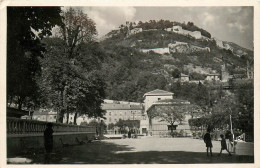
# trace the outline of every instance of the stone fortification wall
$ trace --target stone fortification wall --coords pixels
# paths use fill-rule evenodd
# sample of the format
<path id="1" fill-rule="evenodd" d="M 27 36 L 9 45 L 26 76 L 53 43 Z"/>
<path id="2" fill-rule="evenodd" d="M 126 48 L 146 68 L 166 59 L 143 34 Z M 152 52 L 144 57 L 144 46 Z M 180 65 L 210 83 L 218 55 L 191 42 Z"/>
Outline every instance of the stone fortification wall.
<path id="1" fill-rule="evenodd" d="M 210 52 L 210 48 L 208 47 L 203 48 L 201 47 L 196 46 L 188 44 L 189 43 L 180 42 L 176 41 L 176 42 L 168 44 L 169 49 L 170 53 L 185 53 L 200 52 Z"/>
<path id="2" fill-rule="evenodd" d="M 150 53 L 148 52 L 152 51 L 159 54 L 174 53 L 187 53 L 185 54 L 196 52 L 210 52 L 210 48 L 208 47 L 203 48 L 201 47 L 196 46 L 188 44 L 189 43 L 174 41 L 176 42 L 168 44 L 168 47 L 164 48 L 145 49 L 140 49 L 141 52 L 146 53 Z"/>
<path id="3" fill-rule="evenodd" d="M 168 46 L 167 48 L 161 48 L 147 49 L 141 49 L 140 51 L 144 53 L 150 53 L 148 52 L 152 51 L 156 53 L 161 54 L 170 53 Z"/>
<path id="4" fill-rule="evenodd" d="M 184 29 L 183 30 L 181 26 L 174 26 L 171 28 L 164 29 L 167 31 L 176 33 L 184 35 L 187 35 L 185 36 L 189 35 L 195 38 L 195 39 L 199 39 L 206 38 L 202 36 L 200 31 L 189 31 Z"/>

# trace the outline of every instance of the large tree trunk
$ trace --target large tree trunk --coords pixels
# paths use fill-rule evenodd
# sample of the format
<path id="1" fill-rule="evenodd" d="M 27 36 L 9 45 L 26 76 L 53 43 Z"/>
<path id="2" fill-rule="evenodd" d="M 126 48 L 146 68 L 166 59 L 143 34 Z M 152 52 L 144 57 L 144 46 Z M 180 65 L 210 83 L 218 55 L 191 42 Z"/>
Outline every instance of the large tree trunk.
<path id="1" fill-rule="evenodd" d="M 18 109 L 21 110 L 22 106 L 22 99 L 19 95 L 18 100 Z"/>
<path id="2" fill-rule="evenodd" d="M 67 119 L 66 123 L 69 124 L 69 113 L 67 109 L 66 110 Z"/>
<path id="3" fill-rule="evenodd" d="M 76 119 L 77 121 L 78 114 L 79 113 L 75 112 L 74 119 L 74 125 L 77 125 Z"/>

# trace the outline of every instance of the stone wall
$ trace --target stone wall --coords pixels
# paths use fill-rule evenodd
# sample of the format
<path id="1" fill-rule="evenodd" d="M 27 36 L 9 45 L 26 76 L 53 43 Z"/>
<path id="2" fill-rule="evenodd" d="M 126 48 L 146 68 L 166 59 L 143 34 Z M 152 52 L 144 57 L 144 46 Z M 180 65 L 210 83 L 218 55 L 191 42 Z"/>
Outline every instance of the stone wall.
<path id="1" fill-rule="evenodd" d="M 17 118 L 7 117 L 7 131 L 6 129 L 7 135 L 7 156 L 12 157 L 17 156 L 22 153 L 26 153 L 30 152 L 35 153 L 40 152 L 38 151 L 44 152 L 44 131 L 46 128 L 47 122 L 31 120 L 25 120 Z M 97 130 L 102 138 L 102 131 L 103 133 L 102 127 L 98 128 L 91 126 L 85 126 L 73 125 L 57 123 L 53 123 L 53 131 L 54 151 L 62 148 L 62 144 L 73 145 L 78 145 L 80 141 L 85 141 L 92 140 L 95 136 Z"/>
<path id="2" fill-rule="evenodd" d="M 189 35 L 195 38 L 196 39 L 201 39 L 202 37 L 201 32 L 199 31 L 189 31 L 184 29 L 183 30 L 181 26 L 174 26 L 171 28 L 167 28 L 166 31 L 168 31 L 184 35 L 187 35 L 185 36 Z"/>
<path id="3" fill-rule="evenodd" d="M 37 134 L 31 135 L 33 134 L 25 135 L 27 134 L 21 135 L 7 135 L 7 156 L 8 158 L 18 156 L 19 154 L 26 153 L 36 153 L 43 152 L 45 151 L 44 146 L 44 138 L 43 133 L 41 134 Z M 53 149 L 54 152 L 59 150 L 64 147 L 61 143 L 69 145 L 67 146 L 74 145 L 79 145 L 79 141 L 84 141 L 85 143 L 89 140 L 93 140 L 95 136 L 95 133 L 54 133 L 53 136 L 53 140 L 54 144 Z"/>

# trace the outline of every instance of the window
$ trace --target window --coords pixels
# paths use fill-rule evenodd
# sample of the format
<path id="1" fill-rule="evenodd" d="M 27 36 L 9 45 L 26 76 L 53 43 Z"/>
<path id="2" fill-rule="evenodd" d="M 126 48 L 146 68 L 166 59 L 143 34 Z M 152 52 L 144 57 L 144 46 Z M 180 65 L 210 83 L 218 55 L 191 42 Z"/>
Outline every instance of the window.
<path id="1" fill-rule="evenodd" d="M 168 130 L 172 130 L 170 129 L 175 130 L 176 130 L 177 125 L 166 125 L 168 126 Z"/>
<path id="2" fill-rule="evenodd" d="M 111 116 L 111 112 L 109 112 L 110 117 Z"/>
<path id="3" fill-rule="evenodd" d="M 158 101 L 162 99 L 160 98 L 158 98 Z"/>
<path id="4" fill-rule="evenodd" d="M 56 116 L 54 116 L 54 119 L 56 119 Z"/>

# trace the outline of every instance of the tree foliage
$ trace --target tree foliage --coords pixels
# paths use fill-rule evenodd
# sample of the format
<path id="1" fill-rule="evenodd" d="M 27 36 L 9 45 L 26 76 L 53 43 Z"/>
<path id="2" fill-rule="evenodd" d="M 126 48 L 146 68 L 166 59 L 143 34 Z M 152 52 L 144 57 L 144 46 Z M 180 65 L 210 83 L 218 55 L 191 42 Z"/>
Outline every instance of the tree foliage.
<path id="1" fill-rule="evenodd" d="M 98 71 L 104 55 L 100 46 L 97 42 L 93 41 L 96 34 L 95 24 L 88 16 L 81 11 L 70 8 L 63 13 L 63 23 L 60 29 L 61 31 L 61 36 L 57 36 L 53 38 L 43 39 L 48 49 L 44 57 L 41 61 L 43 67 L 43 71 L 45 72 L 39 80 L 39 84 L 42 89 L 42 99 L 43 105 L 54 107 L 58 110 L 60 120 L 62 119 L 64 114 L 75 113 L 74 120 L 74 124 L 76 124 L 76 120 L 79 115 L 85 114 L 89 117 L 103 117 L 104 112 L 101 108 L 101 104 L 105 96 L 105 90 L 104 92 L 105 85 Z"/>
<path id="2" fill-rule="evenodd" d="M 175 99 L 173 100 L 169 100 L 166 104 L 158 105 L 153 106 L 148 112 L 148 115 L 150 119 L 156 118 L 160 120 L 160 121 L 164 121 L 172 124 L 176 122 L 180 122 L 180 123 L 184 120 L 185 116 L 185 114 L 193 113 L 193 112 L 198 110 L 199 108 L 198 106 L 190 104 L 187 104 L 187 101 Z"/>
<path id="3" fill-rule="evenodd" d="M 28 100 L 34 104 L 34 106 L 37 101 L 38 93 L 38 89 L 36 83 L 35 77 L 40 74 L 41 69 L 39 65 L 38 59 L 42 54 L 45 50 L 44 46 L 41 44 L 40 39 L 47 35 L 51 35 L 51 31 L 54 26 L 61 24 L 61 19 L 60 14 L 61 10 L 60 7 L 8 7 L 7 10 L 7 75 L 7 92 L 9 104 L 14 99 L 18 100 L 17 104 L 19 104 L 18 108 L 21 109 L 23 105 L 28 104 Z"/>
<path id="4" fill-rule="evenodd" d="M 93 42 L 95 39 L 96 34 L 97 36 L 96 26 L 93 20 L 89 18 L 87 14 L 83 13 L 81 10 L 77 10 L 72 8 L 69 8 L 69 9 L 63 12 L 62 13 L 62 22 L 63 22 L 62 26 L 60 26 L 59 30 L 59 34 L 64 41 L 66 45 L 68 51 L 67 52 L 69 58 L 74 58 L 78 51 L 80 47 L 81 46 L 77 44 Z"/>

